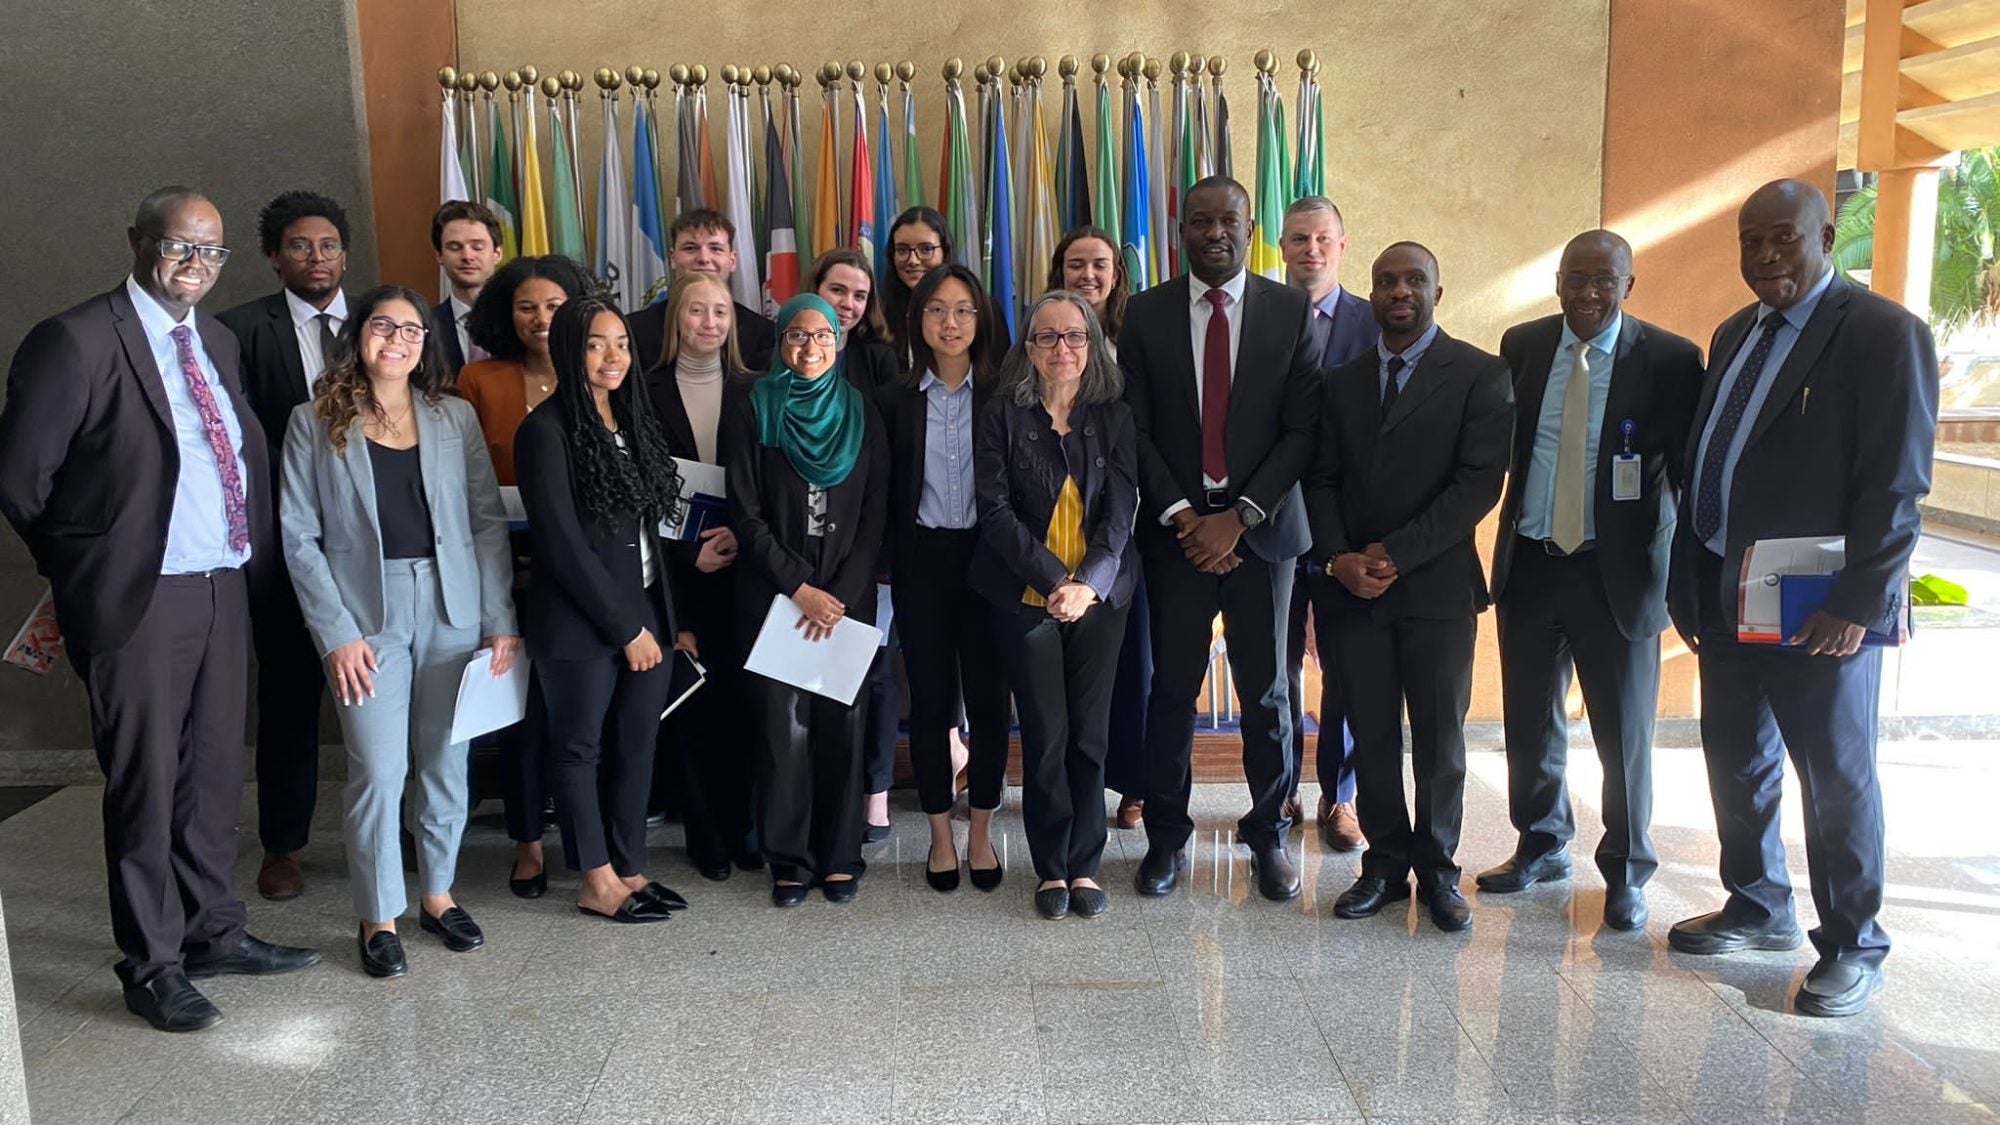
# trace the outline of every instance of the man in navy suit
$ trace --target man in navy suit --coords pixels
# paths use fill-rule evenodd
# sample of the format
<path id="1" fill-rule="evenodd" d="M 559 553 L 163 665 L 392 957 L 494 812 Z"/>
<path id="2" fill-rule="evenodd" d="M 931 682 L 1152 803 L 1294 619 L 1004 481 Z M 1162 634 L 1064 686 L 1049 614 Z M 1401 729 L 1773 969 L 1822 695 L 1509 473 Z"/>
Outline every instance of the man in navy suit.
<path id="1" fill-rule="evenodd" d="M 1319 637 L 1319 623 L 1334 611 L 1317 608 L 1334 588 L 1307 556 L 1300 559 L 1289 616 L 1287 671 L 1291 722 L 1292 790 L 1285 811 L 1289 819 L 1302 819 L 1296 789 L 1304 770 L 1303 675 L 1309 609 L 1312 615 L 1322 680 L 1318 720 L 1317 776 L 1321 789 L 1315 820 L 1323 845 L 1332 851 L 1356 851 L 1365 845 L 1356 813 L 1352 743 L 1328 637 Z M 1335 203 L 1323 196 L 1306 196 L 1293 203 L 1285 213 L 1279 241 L 1289 285 L 1305 292 L 1313 307 L 1308 326 L 1316 370 L 1321 376 L 1360 355 L 1376 344 L 1381 333 L 1368 302 L 1341 287 L 1338 274 L 1346 248 L 1345 222 Z"/>
<path id="2" fill-rule="evenodd" d="M 1782 179 L 1759 188 L 1738 211 L 1741 274 L 1759 300 L 1726 320 L 1712 338 L 1710 367 L 1685 451 L 1690 476 L 1674 541 L 1668 600 L 1674 624 L 1698 656 L 1702 689 L 1702 735 L 1721 847 L 1720 878 L 1729 898 L 1721 910 L 1677 923 L 1668 937 L 1674 950 L 1698 954 L 1794 949 L 1801 944 L 1779 825 L 1783 761 L 1789 751 L 1804 800 L 1808 871 L 1819 924 L 1810 935 L 1820 957 L 1794 999 L 1801 1013 L 1837 1017 L 1861 1012 L 1878 989 L 1889 940 L 1876 919 L 1883 898 L 1885 846 L 1876 752 L 1881 653 L 1862 644 L 1868 631 L 1894 633 L 1907 610 L 1907 564 L 1920 532 L 1919 502 L 1929 491 L 1940 377 L 1929 327 L 1898 305 L 1847 283 L 1829 265 L 1834 233 L 1825 196 L 1813 184 Z M 1843 539 L 1846 559 L 1825 601 L 1782 646 L 1738 643 L 1736 591 L 1745 552 L 1759 539 L 1807 536 Z"/>
<path id="3" fill-rule="evenodd" d="M 498 218 L 482 204 L 458 200 L 446 203 L 433 215 L 431 238 L 440 268 L 448 281 L 448 294 L 431 310 L 434 338 L 438 340 L 454 380 L 465 365 L 488 357 L 470 338 L 466 322 L 476 298 L 502 262 L 501 227 Z"/>

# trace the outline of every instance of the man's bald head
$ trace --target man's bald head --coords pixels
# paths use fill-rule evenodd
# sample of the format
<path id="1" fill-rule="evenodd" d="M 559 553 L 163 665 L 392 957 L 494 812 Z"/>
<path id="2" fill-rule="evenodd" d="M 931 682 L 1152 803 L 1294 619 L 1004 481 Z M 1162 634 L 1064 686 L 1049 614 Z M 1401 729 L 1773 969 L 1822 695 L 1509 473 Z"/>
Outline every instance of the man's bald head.
<path id="1" fill-rule="evenodd" d="M 1740 263 L 1742 277 L 1762 303 L 1774 309 L 1786 309 L 1803 299 L 1826 273 L 1834 236 L 1826 195 L 1815 185 L 1798 179 L 1782 179 L 1765 184 L 1750 195 L 1738 214 Z"/>

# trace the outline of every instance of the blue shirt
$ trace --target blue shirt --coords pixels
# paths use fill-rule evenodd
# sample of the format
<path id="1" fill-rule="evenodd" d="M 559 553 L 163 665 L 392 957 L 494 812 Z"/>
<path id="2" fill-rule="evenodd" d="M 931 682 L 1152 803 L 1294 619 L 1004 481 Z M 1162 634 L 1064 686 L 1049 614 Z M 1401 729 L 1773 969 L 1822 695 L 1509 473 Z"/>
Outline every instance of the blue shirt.
<path id="1" fill-rule="evenodd" d="M 1707 548 L 1718 555 L 1725 554 L 1728 537 L 1731 492 L 1737 463 L 1777 375 L 1832 280 L 1833 272 L 1830 267 L 1803 299 L 1781 313 L 1781 323 L 1774 336 L 1772 346 L 1721 465 L 1721 518 L 1715 535 L 1704 543 Z M 1703 480 L 1701 475 L 1715 425 L 1754 343 L 1764 318 L 1775 310 L 1760 303 L 1753 322 L 1717 385 L 1715 397 L 1696 452 L 1694 479 L 1689 484 L 1690 494 L 1699 498 Z"/>
<path id="2" fill-rule="evenodd" d="M 1551 539 L 1554 497 L 1564 401 L 1575 366 L 1577 337 L 1565 320 L 1542 398 L 1531 458 L 1524 482 L 1518 534 L 1533 539 Z M 1595 539 L 1594 505 L 1601 436 L 1617 338 L 1622 326 L 1622 312 L 1601 332 L 1588 342 L 1590 383 L 1585 458 L 1585 496 L 1583 533 L 1585 540 Z"/>
<path id="3" fill-rule="evenodd" d="M 190 330 L 192 351 L 226 428 L 243 486 L 246 518 L 257 498 L 249 493 L 249 474 L 243 458 L 243 434 L 231 400 L 204 346 L 199 329 L 191 313 L 177 323 L 163 306 L 128 277 L 127 289 L 159 371 L 174 424 L 180 463 L 161 570 L 166 576 L 242 566 L 249 560 L 250 550 L 231 551 L 221 477 L 199 410 L 189 390 L 171 332 L 182 325 Z"/>
<path id="4" fill-rule="evenodd" d="M 1438 332 L 1438 327 L 1434 322 L 1420 337 L 1399 355 L 1405 364 L 1398 373 L 1398 393 L 1406 387 L 1423 355 L 1434 340 Z M 1386 349 L 1386 344 L 1379 340 L 1376 345 L 1378 357 L 1378 395 L 1386 394 L 1389 376 L 1388 367 L 1391 360 L 1398 357 Z"/>
<path id="5" fill-rule="evenodd" d="M 925 454 L 916 520 L 920 527 L 940 529 L 969 529 L 976 525 L 972 447 L 973 401 L 973 379 L 970 373 L 955 391 L 930 371 L 926 371 L 918 386 L 925 398 Z"/>

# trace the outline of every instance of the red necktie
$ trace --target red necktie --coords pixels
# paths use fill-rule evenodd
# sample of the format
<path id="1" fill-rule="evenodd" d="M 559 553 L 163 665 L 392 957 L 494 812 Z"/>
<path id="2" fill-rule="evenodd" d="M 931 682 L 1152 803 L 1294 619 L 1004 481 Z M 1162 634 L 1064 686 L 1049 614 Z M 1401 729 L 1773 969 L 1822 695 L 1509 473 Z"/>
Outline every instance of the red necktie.
<path id="1" fill-rule="evenodd" d="M 1218 482 L 1227 479 L 1225 436 L 1231 380 L 1229 324 L 1225 307 L 1229 295 L 1221 288 L 1211 288 L 1203 294 L 1213 307 L 1206 329 L 1202 383 L 1202 450 L 1203 472 L 1210 479 Z"/>

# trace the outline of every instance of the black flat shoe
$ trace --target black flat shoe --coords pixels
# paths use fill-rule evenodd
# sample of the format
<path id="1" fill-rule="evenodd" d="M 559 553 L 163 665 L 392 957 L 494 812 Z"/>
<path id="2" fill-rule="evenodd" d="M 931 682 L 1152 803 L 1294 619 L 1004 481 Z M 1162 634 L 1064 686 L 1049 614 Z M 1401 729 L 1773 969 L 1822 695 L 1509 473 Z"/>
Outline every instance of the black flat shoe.
<path id="1" fill-rule="evenodd" d="M 407 971 L 406 957 L 398 936 L 394 931 L 380 931 L 370 936 L 362 928 L 357 935 L 361 964 L 367 975 L 380 979 L 402 977 Z"/>
<path id="2" fill-rule="evenodd" d="M 658 881 L 650 881 L 636 893 L 653 899 L 669 910 L 686 910 L 689 904 L 682 896 Z"/>
<path id="3" fill-rule="evenodd" d="M 866 825 L 863 839 L 865 844 L 873 844 L 883 842 L 891 838 L 893 834 L 893 827 L 889 824 L 871 824 Z"/>
<path id="4" fill-rule="evenodd" d="M 1169 895 L 1175 889 L 1180 872 L 1186 868 L 1187 860 L 1184 853 L 1178 849 L 1170 850 L 1150 847 L 1143 858 L 1135 876 L 1135 886 L 1139 894 L 1155 897 Z"/>
<path id="5" fill-rule="evenodd" d="M 1391 902 L 1400 902 L 1410 895 L 1410 887 L 1406 878 L 1392 884 L 1384 878 L 1363 875 L 1335 901 L 1334 914 L 1341 919 L 1358 919 L 1375 915 Z"/>
<path id="6" fill-rule="evenodd" d="M 696 869 L 700 876 L 709 881 L 718 882 L 727 881 L 732 873 L 732 866 L 726 861 L 716 865 L 697 864 Z"/>
<path id="7" fill-rule="evenodd" d="M 841 880 L 829 880 L 822 884 L 823 895 L 828 903 L 844 904 L 852 901 L 857 897 L 860 879 L 850 878 Z"/>
<path id="8" fill-rule="evenodd" d="M 157 1030 L 175 1033 L 195 1032 L 207 1028 L 222 1020 L 222 1014 L 189 980 L 184 972 L 174 971 L 145 983 L 124 988 L 124 1000 L 128 1010 L 144 1019 Z"/>
<path id="9" fill-rule="evenodd" d="M 1757 922 L 1739 921 L 1731 918 L 1722 910 L 1676 922 L 1669 931 L 1668 944 L 1674 951 L 1699 955 L 1719 955 L 1747 950 L 1788 951 L 1799 948 L 1806 939 L 1794 920 L 1781 918 Z"/>
<path id="10" fill-rule="evenodd" d="M 1455 883 L 1441 883 L 1427 888 L 1420 882 L 1417 888 L 1417 899 L 1426 907 L 1435 926 L 1443 932 L 1461 932 L 1470 928 L 1473 922 L 1469 907 Z"/>
<path id="11" fill-rule="evenodd" d="M 1478 874 L 1475 882 L 1480 892 L 1495 894 L 1519 893 L 1539 883 L 1568 880 L 1572 873 L 1571 860 L 1565 847 L 1535 856 L 1524 856 L 1517 853 L 1501 864 Z"/>
<path id="12" fill-rule="evenodd" d="M 1057 920 L 1065 917 L 1070 913 L 1071 901 L 1071 890 L 1064 885 L 1035 891 L 1034 904 L 1037 913 L 1046 920 Z"/>
<path id="13" fill-rule="evenodd" d="M 760 855 L 753 853 L 747 853 L 732 858 L 732 861 L 738 870 L 749 872 L 762 871 L 765 867 L 765 861 Z"/>
<path id="14" fill-rule="evenodd" d="M 1103 914 L 1108 909 L 1108 894 L 1100 888 L 1086 887 L 1070 887 L 1069 892 L 1069 904 L 1073 913 L 1082 918 L 1094 918 Z"/>
<path id="15" fill-rule="evenodd" d="M 970 882 L 975 888 L 983 892 L 990 892 L 1001 886 L 1004 879 L 1004 867 L 997 865 L 991 868 L 972 867 L 968 865 Z"/>
<path id="16" fill-rule="evenodd" d="M 927 852 L 925 878 L 931 889 L 940 893 L 950 893 L 958 888 L 960 881 L 960 872 L 956 862 L 951 869 L 943 871 L 934 870 L 929 867 L 929 855 Z"/>
<path id="17" fill-rule="evenodd" d="M 532 876 L 525 878 L 508 878 L 508 889 L 517 897 L 524 899 L 538 899 L 546 894 L 548 883 L 546 868 Z"/>
<path id="18" fill-rule="evenodd" d="M 454 952 L 464 952 L 479 948 L 484 942 L 483 933 L 464 909 L 454 906 L 435 918 L 419 908 L 419 925 L 421 930 L 440 936 L 448 949 Z"/>
<path id="19" fill-rule="evenodd" d="M 672 917 L 663 904 L 638 891 L 626 896 L 614 913 L 606 914 L 579 904 L 577 908 L 582 914 L 624 924 L 641 924 L 665 921 Z"/>
<path id="20" fill-rule="evenodd" d="M 321 958 L 317 950 L 282 946 L 260 940 L 246 934 L 238 949 L 225 954 L 185 958 L 182 968 L 187 978 L 198 979 L 227 975 L 273 975 L 291 972 L 316 964 Z"/>
<path id="21" fill-rule="evenodd" d="M 782 885 L 774 883 L 772 888 L 771 895 L 773 906 L 780 908 L 789 908 L 799 906 L 805 902 L 809 894 L 810 887 L 805 884 Z"/>

